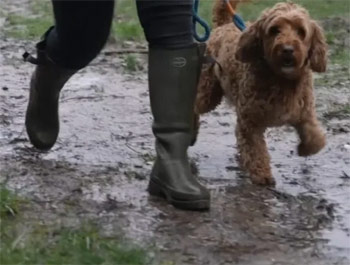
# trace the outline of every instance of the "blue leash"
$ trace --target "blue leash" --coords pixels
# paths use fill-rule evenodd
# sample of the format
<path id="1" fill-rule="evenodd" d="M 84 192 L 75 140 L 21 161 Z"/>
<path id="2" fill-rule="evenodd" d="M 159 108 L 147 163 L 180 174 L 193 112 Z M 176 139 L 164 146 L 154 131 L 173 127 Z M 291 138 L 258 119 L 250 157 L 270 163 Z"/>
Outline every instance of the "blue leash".
<path id="1" fill-rule="evenodd" d="M 200 42 L 204 42 L 208 40 L 210 36 L 210 28 L 207 22 L 198 15 L 199 4 L 199 0 L 194 0 L 193 9 L 193 34 L 196 41 Z M 233 22 L 239 30 L 244 31 L 246 28 L 246 26 L 243 19 L 237 14 L 233 13 Z M 197 29 L 197 23 L 201 25 L 205 31 L 203 35 L 201 36 L 198 34 Z M 229 5 L 230 5 L 229 1 L 227 0 L 223 0 Z M 231 6 L 232 13 L 233 11 L 234 12 Z"/>
<path id="2" fill-rule="evenodd" d="M 246 28 L 246 26 L 243 20 L 238 14 L 234 14 L 233 17 L 233 21 L 236 26 L 240 31 L 244 31 Z"/>
<path id="3" fill-rule="evenodd" d="M 229 12 L 230 12 L 233 18 L 233 22 L 239 30 L 244 31 L 246 28 L 245 24 L 242 18 L 237 14 L 236 13 L 231 4 L 229 0 L 223 0 L 225 3 Z"/>
<path id="4" fill-rule="evenodd" d="M 210 36 L 210 28 L 207 22 L 198 15 L 199 1 L 200 0 L 194 0 L 193 9 L 193 34 L 196 41 L 200 42 L 204 42 L 208 40 Z M 198 34 L 196 25 L 197 23 L 202 26 L 204 30 L 204 34 L 201 36 Z"/>

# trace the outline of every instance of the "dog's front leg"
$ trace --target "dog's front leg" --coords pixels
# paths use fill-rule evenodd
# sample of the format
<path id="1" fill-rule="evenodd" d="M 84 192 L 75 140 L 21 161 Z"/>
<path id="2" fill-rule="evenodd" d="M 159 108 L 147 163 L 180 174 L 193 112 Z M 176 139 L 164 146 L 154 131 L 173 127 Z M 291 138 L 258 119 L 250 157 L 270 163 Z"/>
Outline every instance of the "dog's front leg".
<path id="1" fill-rule="evenodd" d="M 255 128 L 251 126 L 245 121 L 238 121 L 236 129 L 236 134 L 238 147 L 240 154 L 240 161 L 241 165 L 249 174 L 251 179 L 254 184 L 265 185 L 274 185 L 275 181 L 272 175 L 270 165 L 270 158 L 264 137 L 264 128 Z"/>
<path id="2" fill-rule="evenodd" d="M 307 118 L 295 125 L 295 127 L 299 135 L 300 139 L 300 143 L 298 146 L 298 156 L 309 156 L 317 153 L 325 146 L 326 142 L 325 134 L 323 132 L 316 117 L 316 113 L 312 113 L 309 115 L 307 115 Z"/>

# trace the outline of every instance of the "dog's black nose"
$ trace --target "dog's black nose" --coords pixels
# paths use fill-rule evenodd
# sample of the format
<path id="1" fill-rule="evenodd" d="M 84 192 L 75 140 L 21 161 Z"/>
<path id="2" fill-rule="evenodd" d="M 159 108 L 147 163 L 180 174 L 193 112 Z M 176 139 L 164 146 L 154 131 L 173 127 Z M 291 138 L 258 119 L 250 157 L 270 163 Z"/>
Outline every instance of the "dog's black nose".
<path id="1" fill-rule="evenodd" d="M 292 55 L 294 51 L 294 50 L 293 46 L 287 45 L 283 47 L 283 54 L 286 55 Z"/>

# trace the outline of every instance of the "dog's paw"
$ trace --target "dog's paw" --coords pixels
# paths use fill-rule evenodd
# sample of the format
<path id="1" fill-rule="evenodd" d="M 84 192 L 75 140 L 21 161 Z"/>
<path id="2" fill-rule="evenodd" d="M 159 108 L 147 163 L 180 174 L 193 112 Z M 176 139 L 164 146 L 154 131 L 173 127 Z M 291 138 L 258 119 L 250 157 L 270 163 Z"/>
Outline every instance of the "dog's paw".
<path id="1" fill-rule="evenodd" d="M 315 137 L 308 142 L 301 142 L 298 146 L 298 155 L 301 156 L 306 157 L 304 156 L 309 156 L 313 155 L 317 153 L 325 146 L 326 142 L 325 136 L 324 135 L 320 135 L 317 137 Z"/>
<path id="2" fill-rule="evenodd" d="M 259 185 L 270 186 L 275 186 L 276 183 L 274 178 L 271 176 L 251 176 L 251 180 L 253 184 Z"/>

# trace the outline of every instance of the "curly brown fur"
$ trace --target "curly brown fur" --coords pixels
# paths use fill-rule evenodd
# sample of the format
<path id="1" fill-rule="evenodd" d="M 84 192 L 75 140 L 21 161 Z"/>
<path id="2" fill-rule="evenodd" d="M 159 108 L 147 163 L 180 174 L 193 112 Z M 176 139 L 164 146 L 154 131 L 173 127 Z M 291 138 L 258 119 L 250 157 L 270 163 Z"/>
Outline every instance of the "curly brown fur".
<path id="1" fill-rule="evenodd" d="M 270 166 L 270 159 L 264 137 L 265 128 L 286 125 L 291 125 L 295 127 L 300 139 L 298 150 L 299 156 L 308 156 L 318 153 L 325 145 L 325 136 L 316 117 L 313 89 L 312 71 L 323 73 L 326 69 L 326 56 L 327 48 L 322 30 L 309 16 L 308 12 L 299 5 L 292 3 L 278 3 L 273 7 L 264 11 L 258 20 L 252 24 L 242 33 L 231 23 L 225 18 L 222 0 L 217 0 L 214 9 L 214 23 L 217 27 L 213 31 L 208 44 L 208 53 L 213 56 L 218 63 L 209 70 L 202 71 L 196 102 L 196 114 L 203 114 L 213 109 L 222 99 L 212 95 L 221 95 L 216 91 L 222 91 L 229 103 L 235 106 L 237 114 L 237 123 L 236 134 L 242 168 L 248 172 L 253 183 L 260 184 L 274 184 Z M 241 1 L 230 1 L 237 3 Z"/>

